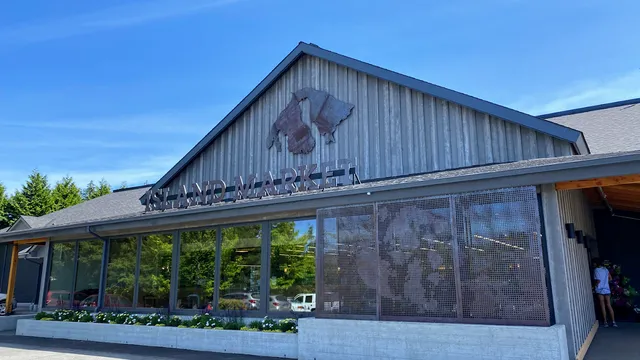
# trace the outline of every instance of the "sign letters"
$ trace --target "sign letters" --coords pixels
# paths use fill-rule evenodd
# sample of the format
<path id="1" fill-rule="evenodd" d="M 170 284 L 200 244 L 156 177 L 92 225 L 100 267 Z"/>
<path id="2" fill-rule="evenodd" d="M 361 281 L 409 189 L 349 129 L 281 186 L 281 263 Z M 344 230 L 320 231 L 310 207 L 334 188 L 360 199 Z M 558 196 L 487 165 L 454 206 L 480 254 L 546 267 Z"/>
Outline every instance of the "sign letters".
<path id="1" fill-rule="evenodd" d="M 229 186 L 221 179 L 203 181 L 199 183 L 193 183 L 188 186 L 184 184 L 179 185 L 173 193 L 171 188 L 164 188 L 147 191 L 143 202 L 146 206 L 145 211 L 187 208 L 191 206 L 198 206 L 213 205 L 225 201 L 234 201 L 252 198 L 256 198 L 328 188 L 351 183 L 350 175 L 356 175 L 356 159 L 340 159 L 336 161 L 324 162 L 320 164 L 301 165 L 296 168 L 291 167 L 280 170 L 276 179 L 271 171 L 264 172 L 260 178 L 257 174 L 250 174 L 246 176 L 235 176 L 233 186 Z"/>

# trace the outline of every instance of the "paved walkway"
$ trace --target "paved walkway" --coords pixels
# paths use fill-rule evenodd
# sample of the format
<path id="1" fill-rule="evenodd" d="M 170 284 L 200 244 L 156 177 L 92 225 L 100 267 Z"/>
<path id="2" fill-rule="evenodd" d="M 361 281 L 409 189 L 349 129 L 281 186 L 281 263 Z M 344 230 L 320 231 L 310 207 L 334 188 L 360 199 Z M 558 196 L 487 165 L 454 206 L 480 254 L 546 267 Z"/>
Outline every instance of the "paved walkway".
<path id="1" fill-rule="evenodd" d="M 35 338 L 15 336 L 13 332 L 0 332 L 0 360 L 26 360 L 37 359 L 58 360 L 65 359 L 80 360 L 115 359 L 138 360 L 160 359 L 211 360 L 265 360 L 274 358 L 266 358 L 242 355 L 234 355 L 161 348 L 77 341 L 54 339 Z"/>
<path id="2" fill-rule="evenodd" d="M 619 323 L 619 328 L 606 328 L 600 327 L 585 357 L 585 360 L 597 360 L 640 359 L 640 323 Z"/>

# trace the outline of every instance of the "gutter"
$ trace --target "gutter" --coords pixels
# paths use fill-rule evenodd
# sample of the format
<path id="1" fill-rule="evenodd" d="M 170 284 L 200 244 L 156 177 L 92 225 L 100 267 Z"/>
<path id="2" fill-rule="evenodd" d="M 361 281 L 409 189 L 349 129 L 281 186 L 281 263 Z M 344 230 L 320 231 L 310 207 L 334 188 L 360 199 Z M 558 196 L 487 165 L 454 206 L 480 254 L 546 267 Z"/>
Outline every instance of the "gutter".
<path id="1" fill-rule="evenodd" d="M 94 228 L 118 225 L 124 230 L 134 230 L 142 226 L 125 226 L 128 224 L 145 221 L 151 226 L 175 223 L 186 217 L 202 217 L 203 213 L 212 218 L 218 217 L 224 219 L 234 216 L 241 216 L 282 212 L 289 206 L 290 210 L 318 208 L 336 206 L 343 203 L 348 204 L 364 203 L 414 197 L 440 195 L 451 193 L 487 190 L 509 187 L 537 185 L 590 178 L 595 173 L 602 177 L 640 173 L 640 151 L 623 155 L 565 162 L 503 170 L 491 171 L 492 165 L 488 165 L 489 172 L 472 172 L 475 168 L 457 170 L 463 174 L 431 179 L 418 179 L 411 181 L 412 177 L 398 179 L 396 183 L 377 186 L 373 183 L 347 186 L 347 189 L 329 189 L 322 191 L 277 196 L 268 200 L 246 201 L 215 206 L 206 206 L 183 210 L 162 212 L 157 214 L 142 215 L 135 213 L 130 217 L 99 221 L 91 223 L 65 225 L 58 227 L 44 228 L 36 230 L 25 230 L 0 235 L 0 242 L 4 242 L 41 237 L 91 234 L 89 226 Z M 307 201 L 308 206 L 302 206 L 298 203 Z M 465 171 L 473 173 L 465 175 Z M 168 218 L 172 220 L 161 221 Z"/>

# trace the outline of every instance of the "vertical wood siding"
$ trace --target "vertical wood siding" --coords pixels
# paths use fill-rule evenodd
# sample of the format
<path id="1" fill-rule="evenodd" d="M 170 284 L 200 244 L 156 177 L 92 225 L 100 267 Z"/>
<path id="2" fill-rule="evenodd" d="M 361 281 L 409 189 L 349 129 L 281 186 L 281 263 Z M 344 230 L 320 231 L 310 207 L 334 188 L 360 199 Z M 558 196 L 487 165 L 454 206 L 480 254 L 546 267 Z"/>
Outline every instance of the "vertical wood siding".
<path id="1" fill-rule="evenodd" d="M 568 265 L 566 269 L 569 289 L 569 298 L 571 314 L 571 320 L 573 331 L 573 341 L 577 352 L 585 341 L 596 319 L 591 286 L 591 277 L 587 250 L 582 244 L 578 244 L 576 239 L 568 239 L 564 231 L 563 254 Z M 585 235 L 596 236 L 592 211 L 582 191 L 578 190 L 572 191 L 558 191 L 558 199 L 562 221 L 562 224 L 571 223 L 575 224 L 575 229 L 583 231 Z"/>
<path id="2" fill-rule="evenodd" d="M 285 167 L 330 161 L 342 158 L 357 158 L 360 179 L 373 179 L 443 170 L 477 165 L 545 157 L 572 155 L 571 144 L 467 108 L 313 57 L 306 55 L 297 62 L 220 136 L 171 182 L 172 193 L 176 191 L 178 184 L 190 185 L 194 181 L 220 179 L 231 183 L 235 176 L 257 173 L 260 178 L 265 171 L 278 171 Z M 288 151 L 286 138 L 281 137 L 284 150 L 279 152 L 273 147 L 267 151 L 266 142 L 270 127 L 289 100 L 291 93 L 303 87 L 311 87 L 328 92 L 337 98 L 355 105 L 351 116 L 339 125 L 335 134 L 336 143 L 327 145 L 309 119 L 307 101 L 302 103 L 303 119 L 311 128 L 316 141 L 316 147 L 311 154 L 294 155 Z"/>

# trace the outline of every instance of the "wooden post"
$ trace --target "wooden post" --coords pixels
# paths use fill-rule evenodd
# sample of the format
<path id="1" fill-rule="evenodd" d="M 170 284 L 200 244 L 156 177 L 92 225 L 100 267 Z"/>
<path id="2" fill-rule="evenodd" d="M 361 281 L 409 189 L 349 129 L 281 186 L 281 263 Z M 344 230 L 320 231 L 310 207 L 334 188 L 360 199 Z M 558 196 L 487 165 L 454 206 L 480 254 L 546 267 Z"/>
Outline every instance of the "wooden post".
<path id="1" fill-rule="evenodd" d="M 6 302 L 6 315 L 10 314 L 14 310 L 13 305 L 14 291 L 17 272 L 18 262 L 18 251 L 19 247 L 17 244 L 13 244 L 12 254 L 8 282 L 8 288 Z"/>

